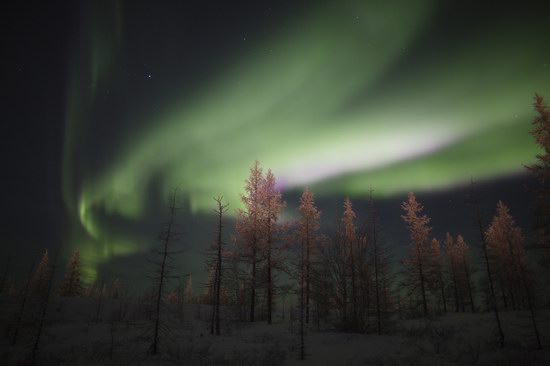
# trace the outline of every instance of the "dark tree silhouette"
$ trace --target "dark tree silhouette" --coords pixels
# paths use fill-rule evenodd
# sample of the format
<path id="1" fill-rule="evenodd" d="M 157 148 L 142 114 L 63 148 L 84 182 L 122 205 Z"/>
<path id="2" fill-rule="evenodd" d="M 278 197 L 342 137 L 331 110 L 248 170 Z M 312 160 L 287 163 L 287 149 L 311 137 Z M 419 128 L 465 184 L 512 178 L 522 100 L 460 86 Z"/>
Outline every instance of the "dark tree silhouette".
<path id="1" fill-rule="evenodd" d="M 175 255 L 180 252 L 173 250 L 174 242 L 179 239 L 179 233 L 177 230 L 178 225 L 175 221 L 176 213 L 178 209 L 176 205 L 178 188 L 176 188 L 169 198 L 168 201 L 169 219 L 165 229 L 160 233 L 159 238 L 161 243 L 160 247 L 152 252 L 160 259 L 155 263 L 157 268 L 151 277 L 154 288 L 153 321 L 150 350 L 151 354 L 157 354 L 159 350 L 160 337 L 169 331 L 169 325 L 164 322 L 162 316 L 162 304 L 166 294 L 169 280 L 175 277 L 172 275 L 173 267 L 172 263 Z"/>
<path id="2" fill-rule="evenodd" d="M 12 345 L 15 345 L 17 343 L 17 339 L 21 323 L 22 322 L 25 309 L 29 296 L 29 292 L 31 285 L 32 275 L 34 270 L 34 266 L 35 260 L 31 264 L 28 276 L 26 281 L 25 286 L 21 295 L 21 301 L 18 312 L 16 317 L 14 333 L 12 339 Z"/>
<path id="3" fill-rule="evenodd" d="M 492 269 L 489 258 L 486 235 L 483 224 L 479 200 L 475 187 L 475 183 L 473 179 L 471 179 L 469 198 L 469 203 L 473 210 L 476 225 L 479 231 L 482 247 L 482 251 L 484 259 L 488 282 L 489 282 L 490 295 L 492 306 L 494 312 L 498 330 L 499 340 L 499 344 L 502 349 L 504 346 L 504 334 L 502 328 L 495 291 Z"/>
<path id="4" fill-rule="evenodd" d="M 214 211 L 217 217 L 217 222 L 216 241 L 214 249 L 214 261 L 213 265 L 215 271 L 212 286 L 212 309 L 211 334 L 214 334 L 214 329 L 217 336 L 220 335 L 220 305 L 222 285 L 223 263 L 224 252 L 223 247 L 223 236 L 222 231 L 224 226 L 223 223 L 223 215 L 227 210 L 228 204 L 223 204 L 223 196 L 218 196 L 214 198 L 216 204 L 216 208 Z"/>
<path id="5" fill-rule="evenodd" d="M 5 285 L 7 282 L 8 275 L 10 267 L 12 256 L 12 250 L 10 250 L 7 257 L 4 272 L 2 278 L 0 278 L 0 294 L 2 294 L 4 290 Z"/>
<path id="6" fill-rule="evenodd" d="M 370 248 L 371 257 L 370 261 L 373 268 L 374 278 L 374 292 L 375 300 L 376 324 L 377 334 L 382 335 L 384 322 L 389 318 L 389 306 L 387 292 L 392 286 L 392 282 L 393 278 L 390 272 L 391 260 L 391 254 L 389 248 L 385 243 L 383 239 L 381 226 L 373 195 L 372 189 L 369 195 L 369 202 L 370 210 L 368 224 L 368 231 L 367 235 Z"/>
<path id="7" fill-rule="evenodd" d="M 35 333 L 32 349 L 31 348 L 30 365 L 35 365 L 39 350 L 40 342 L 43 331 L 46 318 L 52 290 L 57 259 L 57 253 L 56 253 L 50 269 L 47 265 L 44 267 L 44 257 L 39 266 L 41 273 L 42 283 L 44 285 L 43 292 L 40 292 L 41 300 L 39 315 L 37 322 L 36 335 Z M 45 254 L 47 256 L 47 250 Z"/>
<path id="8" fill-rule="evenodd" d="M 47 248 L 44 252 L 42 257 L 34 273 L 33 277 L 31 281 L 31 285 L 35 294 L 39 295 L 45 292 L 48 285 L 49 263 L 49 256 Z"/>

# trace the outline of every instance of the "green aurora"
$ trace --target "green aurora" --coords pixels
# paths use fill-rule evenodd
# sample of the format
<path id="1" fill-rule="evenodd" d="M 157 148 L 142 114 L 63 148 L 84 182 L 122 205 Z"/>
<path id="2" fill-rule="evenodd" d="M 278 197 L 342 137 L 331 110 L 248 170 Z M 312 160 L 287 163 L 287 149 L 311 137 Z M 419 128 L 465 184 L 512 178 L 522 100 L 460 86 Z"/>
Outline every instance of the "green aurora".
<path id="1" fill-rule="evenodd" d="M 320 195 L 340 194 L 363 198 L 372 187 L 382 197 L 401 195 L 408 191 L 442 190 L 469 181 L 470 177 L 487 179 L 521 173 L 523 165 L 532 161 L 537 149 L 528 133 L 533 115 L 530 105 L 534 91 L 550 96 L 550 43 L 537 41 L 537 34 L 547 34 L 546 23 L 497 23 L 466 37 L 435 37 L 430 26 L 439 13 L 436 1 L 350 1 L 320 5 L 296 15 L 270 30 L 267 38 L 240 52 L 200 86 L 190 90 L 181 84 L 181 96 L 171 94 L 169 104 L 140 118 L 121 111 L 125 131 L 114 140 L 90 137 L 103 103 L 100 95 L 122 83 L 118 72 L 129 59 L 125 54 L 125 9 L 121 2 L 97 2 L 92 8 L 83 6 L 80 24 L 80 45 L 73 54 L 68 82 L 64 166 L 64 200 L 75 220 L 66 240 L 81 249 L 89 282 L 95 279 L 97 267 L 114 256 L 121 256 L 148 249 L 151 243 L 134 237 L 124 229 L 112 229 L 108 223 L 114 218 L 137 224 L 151 217 L 147 208 L 152 181 L 160 187 L 159 201 L 178 185 L 192 213 L 203 214 L 212 210 L 212 196 L 222 194 L 234 209 L 239 206 L 239 196 L 250 165 L 256 159 L 273 170 L 284 190 L 300 189 L 307 184 Z M 110 159 L 90 164 L 89 152 L 105 147 Z M 131 118 L 141 119 L 129 124 Z"/>

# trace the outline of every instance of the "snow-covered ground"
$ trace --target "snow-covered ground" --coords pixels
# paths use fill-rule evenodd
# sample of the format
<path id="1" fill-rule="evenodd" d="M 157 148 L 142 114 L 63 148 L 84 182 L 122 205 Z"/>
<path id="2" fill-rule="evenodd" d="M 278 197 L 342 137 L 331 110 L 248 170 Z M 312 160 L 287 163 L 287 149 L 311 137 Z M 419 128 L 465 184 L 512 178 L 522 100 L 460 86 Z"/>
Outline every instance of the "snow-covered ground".
<path id="1" fill-rule="evenodd" d="M 150 341 L 147 335 L 151 323 L 146 320 L 147 306 L 134 301 L 103 299 L 100 304 L 95 298 L 58 299 L 49 306 L 47 321 L 40 341 L 37 364 L 48 365 L 300 365 L 520 365 L 550 365 L 550 311 L 537 310 L 537 318 L 544 349 L 540 351 L 536 349 L 528 312 L 505 312 L 501 314 L 507 344 L 503 350 L 498 347 L 494 314 L 451 313 L 427 319 L 396 320 L 391 331 L 386 335 L 341 333 L 323 325 L 319 331 L 313 325 L 306 333 L 306 361 L 299 360 L 299 339 L 297 335 L 297 322 L 282 321 L 279 317 L 274 325 L 268 325 L 263 321 L 245 323 L 234 320 L 222 322 L 222 336 L 211 336 L 209 330 L 209 307 L 204 305 L 185 305 L 180 312 L 175 304 L 166 307 L 168 330 L 161 340 L 160 355 L 147 354 Z M 3 298 L 1 320 L 0 365 L 25 365 L 36 334 L 36 323 L 23 321 L 16 346 L 10 345 L 17 311 L 17 304 Z M 26 315 L 26 319 L 32 319 L 32 304 Z"/>

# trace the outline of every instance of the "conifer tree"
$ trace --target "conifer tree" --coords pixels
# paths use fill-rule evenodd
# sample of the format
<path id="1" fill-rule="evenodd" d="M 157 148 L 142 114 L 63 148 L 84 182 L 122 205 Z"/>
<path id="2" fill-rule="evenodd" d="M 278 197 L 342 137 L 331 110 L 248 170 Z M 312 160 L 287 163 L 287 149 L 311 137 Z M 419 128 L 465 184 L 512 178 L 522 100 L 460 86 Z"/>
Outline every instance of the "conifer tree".
<path id="1" fill-rule="evenodd" d="M 548 278 L 550 278 L 550 109 L 541 95 L 535 93 L 533 106 L 537 114 L 533 121 L 533 129 L 530 131 L 536 142 L 541 148 L 541 152 L 536 155 L 536 162 L 527 166 L 527 167 L 534 175 L 538 182 L 538 186 L 534 189 L 535 197 L 535 216 L 536 218 L 535 229 L 537 233 L 537 248 L 543 252 L 541 256 L 543 267 L 546 271 Z"/>
<path id="2" fill-rule="evenodd" d="M 487 241 L 490 248 L 496 248 L 493 251 L 496 262 L 501 264 L 501 268 L 508 267 L 509 273 L 508 279 L 514 283 L 519 283 L 521 287 L 515 294 L 524 293 L 530 313 L 534 332 L 536 337 L 538 349 L 542 348 L 540 337 L 534 312 L 532 288 L 531 280 L 529 281 L 526 267 L 527 263 L 527 258 L 524 247 L 524 238 L 520 228 L 516 225 L 512 216 L 510 215 L 508 207 L 503 203 L 500 200 L 497 205 L 497 211 L 487 231 Z"/>
<path id="3" fill-rule="evenodd" d="M 459 275 L 458 275 L 460 263 L 459 254 L 456 247 L 454 239 L 447 231 L 444 243 L 446 252 L 449 262 L 449 266 L 453 288 L 454 297 L 455 303 L 455 312 L 459 312 Z"/>
<path id="4" fill-rule="evenodd" d="M 269 168 L 260 187 L 260 195 L 261 215 L 263 219 L 263 238 L 265 242 L 266 270 L 266 286 L 267 294 L 266 298 L 267 304 L 267 318 L 268 324 L 272 324 L 272 319 L 274 296 L 274 278 L 273 274 L 275 267 L 279 265 L 281 260 L 279 250 L 275 246 L 279 229 L 277 225 L 278 218 L 285 206 L 281 194 L 276 187 L 276 181 L 272 172 Z"/>
<path id="5" fill-rule="evenodd" d="M 402 207 L 406 214 L 402 216 L 408 228 L 411 241 L 409 256 L 405 262 L 412 278 L 420 292 L 423 311 L 425 317 L 428 313 L 428 306 L 426 293 L 427 279 L 428 256 L 429 252 L 428 243 L 428 236 L 431 229 L 428 225 L 430 220 L 427 215 L 422 215 L 423 207 L 416 199 L 413 193 L 409 191 L 407 201 L 403 202 Z"/>
<path id="6" fill-rule="evenodd" d="M 79 249 L 76 249 L 70 259 L 67 265 L 67 269 L 64 278 L 63 282 L 59 290 L 59 293 L 61 296 L 70 297 L 80 296 L 82 291 L 81 284 L 81 267 L 80 254 Z"/>
<path id="7" fill-rule="evenodd" d="M 300 213 L 299 231 L 301 247 L 304 248 L 304 278 L 305 286 L 304 290 L 305 322 L 308 325 L 310 317 L 310 297 L 312 285 L 312 274 L 313 270 L 312 261 L 315 254 L 316 244 L 318 237 L 318 231 L 320 227 L 320 212 L 315 205 L 313 193 L 306 187 L 300 199 L 300 203 L 298 209 Z"/>
<path id="8" fill-rule="evenodd" d="M 241 196 L 241 200 L 245 206 L 244 210 L 239 209 L 237 213 L 236 230 L 238 236 L 237 243 L 241 257 L 250 268 L 249 284 L 250 292 L 249 321 L 254 322 L 255 318 L 256 298 L 256 293 L 258 282 L 259 263 L 261 251 L 262 227 L 262 221 L 261 188 L 264 180 L 263 171 L 258 161 L 255 161 L 254 165 L 250 168 L 250 174 L 245 183 L 245 194 Z"/>
<path id="9" fill-rule="evenodd" d="M 47 289 L 48 285 L 49 271 L 50 271 L 49 264 L 49 256 L 47 248 L 44 252 L 42 257 L 34 273 L 32 281 L 31 281 L 34 292 L 38 295 L 43 294 Z"/>
<path id="10" fill-rule="evenodd" d="M 388 293 L 389 289 L 392 285 L 392 276 L 390 272 L 390 255 L 389 248 L 385 245 L 382 234 L 382 230 L 371 189 L 369 197 L 370 210 L 368 224 L 368 231 L 367 235 L 370 246 L 369 248 L 372 257 L 370 261 L 373 268 L 374 280 L 374 289 L 377 334 L 382 335 L 384 323 L 389 316 L 390 305 Z"/>
<path id="11" fill-rule="evenodd" d="M 431 281 L 434 285 L 434 290 L 440 293 L 441 302 L 443 306 L 443 312 L 446 313 L 447 311 L 445 287 L 443 259 L 443 255 L 441 249 L 441 245 L 439 241 L 434 237 L 431 242 L 431 257 L 430 255 L 432 261 L 431 266 L 431 270 L 433 278 L 433 281 Z"/>
<path id="12" fill-rule="evenodd" d="M 350 279 L 350 289 L 351 293 L 349 294 L 352 307 L 351 322 L 354 327 L 357 325 L 358 321 L 357 287 L 357 270 L 355 264 L 357 254 L 354 247 L 357 239 L 356 227 L 354 221 L 356 216 L 349 198 L 345 198 L 344 203 L 344 211 L 342 219 L 343 239 L 344 240 L 343 245 L 344 254 L 347 264 L 345 267 L 346 278 L 348 275 Z M 346 279 L 344 300 L 347 304 L 348 300 L 346 297 L 347 293 L 347 281 Z"/>
<path id="13" fill-rule="evenodd" d="M 499 339 L 499 345 L 502 349 L 504 346 L 504 333 L 502 328 L 496 296 L 494 275 L 493 272 L 494 271 L 489 258 L 489 251 L 486 233 L 483 222 L 479 200 L 476 190 L 474 181 L 472 177 L 471 181 L 469 197 L 469 203 L 473 210 L 476 224 L 481 240 L 483 257 L 487 276 L 487 281 L 489 285 L 489 294 L 490 300 L 497 324 Z"/>
<path id="14" fill-rule="evenodd" d="M 500 200 L 497 205 L 497 211 L 487 231 L 488 246 L 491 257 L 503 285 L 503 289 L 509 296 L 512 307 L 515 309 L 519 307 L 521 302 L 521 294 L 520 262 L 526 261 L 526 255 L 523 246 L 523 237 L 520 229 L 516 227 L 507 207 Z"/>

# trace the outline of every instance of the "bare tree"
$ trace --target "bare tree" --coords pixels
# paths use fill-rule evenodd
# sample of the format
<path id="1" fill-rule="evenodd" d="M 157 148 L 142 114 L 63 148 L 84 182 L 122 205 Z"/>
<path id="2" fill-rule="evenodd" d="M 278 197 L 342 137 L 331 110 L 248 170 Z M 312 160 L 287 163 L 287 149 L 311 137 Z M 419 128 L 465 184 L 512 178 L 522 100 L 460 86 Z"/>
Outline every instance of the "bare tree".
<path id="1" fill-rule="evenodd" d="M 28 276 L 26 281 L 25 286 L 21 295 L 21 302 L 19 306 L 19 310 L 16 317 L 15 328 L 14 333 L 12 339 L 12 345 L 16 344 L 19 331 L 21 323 L 29 296 L 29 292 L 31 285 L 32 275 L 33 273 L 35 260 L 33 260 L 31 264 Z"/>
<path id="2" fill-rule="evenodd" d="M 223 260 L 224 254 L 223 245 L 224 243 L 222 239 L 223 235 L 222 233 L 223 227 L 223 215 L 227 210 L 228 204 L 223 204 L 223 196 L 218 196 L 214 198 L 216 204 L 216 208 L 214 211 L 217 217 L 217 222 L 216 241 L 214 249 L 214 256 L 213 266 L 215 271 L 213 281 L 212 304 L 212 309 L 211 334 L 214 334 L 214 328 L 217 335 L 220 335 L 220 299 L 222 288 Z"/>
<path id="3" fill-rule="evenodd" d="M 171 274 L 173 269 L 172 262 L 175 255 L 180 252 L 173 250 L 174 242 L 179 239 L 179 233 L 177 230 L 178 225 L 175 221 L 176 212 L 178 209 L 176 205 L 178 188 L 176 188 L 171 195 L 168 200 L 169 219 L 166 228 L 160 233 L 159 238 L 161 245 L 159 249 L 155 249 L 153 252 L 160 260 L 155 263 L 157 268 L 151 277 L 155 292 L 153 314 L 153 321 L 150 350 L 151 354 L 157 354 L 161 336 L 169 331 L 169 326 L 163 321 L 162 312 L 162 304 L 166 294 L 169 280 L 175 277 Z"/>
<path id="4" fill-rule="evenodd" d="M 95 292 L 97 297 L 95 300 L 96 306 L 95 323 L 99 323 L 101 319 L 101 311 L 103 303 L 103 299 L 104 295 L 106 295 L 107 291 L 106 290 L 105 280 L 103 279 L 98 287 Z"/>
<path id="5" fill-rule="evenodd" d="M 49 260 L 46 262 L 42 261 L 39 265 L 41 272 L 43 284 L 45 286 L 40 294 L 41 296 L 41 303 L 39 317 L 37 320 L 37 326 L 33 344 L 31 351 L 30 365 L 34 365 L 39 351 L 39 347 L 49 304 L 52 290 L 57 258 L 57 253 L 56 253 L 50 270 L 48 266 Z M 46 263 L 46 267 L 43 267 L 44 263 Z M 47 250 L 45 254 L 47 256 Z"/>

